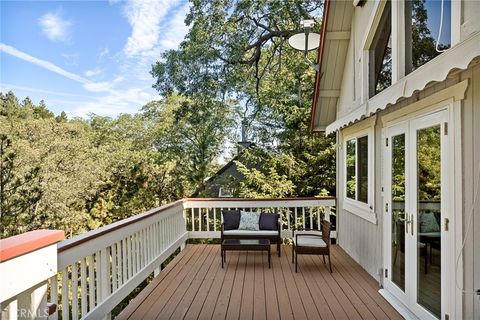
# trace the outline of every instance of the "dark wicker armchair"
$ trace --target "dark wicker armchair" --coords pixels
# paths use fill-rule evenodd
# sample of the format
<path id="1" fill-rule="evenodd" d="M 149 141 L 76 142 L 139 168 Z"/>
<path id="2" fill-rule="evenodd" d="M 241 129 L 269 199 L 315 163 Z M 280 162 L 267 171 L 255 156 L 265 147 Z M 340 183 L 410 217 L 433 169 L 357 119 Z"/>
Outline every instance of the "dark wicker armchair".
<path id="1" fill-rule="evenodd" d="M 330 273 L 332 272 L 330 253 L 330 236 L 331 226 L 330 222 L 323 220 L 321 224 L 321 234 L 318 230 L 306 229 L 298 229 L 294 228 L 292 232 L 293 243 L 292 250 L 292 263 L 295 263 L 295 273 L 298 269 L 298 254 L 323 255 L 323 262 L 326 263 L 325 258 L 326 254 L 328 258 Z"/>

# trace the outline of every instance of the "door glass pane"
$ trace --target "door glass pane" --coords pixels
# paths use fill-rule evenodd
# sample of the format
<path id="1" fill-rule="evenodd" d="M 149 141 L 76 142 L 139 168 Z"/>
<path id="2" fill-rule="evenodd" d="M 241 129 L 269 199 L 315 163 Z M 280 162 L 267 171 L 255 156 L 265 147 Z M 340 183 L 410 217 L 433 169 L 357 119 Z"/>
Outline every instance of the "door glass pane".
<path id="1" fill-rule="evenodd" d="M 355 174 L 356 168 L 356 139 L 352 139 L 347 141 L 346 157 L 346 196 L 352 199 L 356 199 L 356 178 Z"/>
<path id="2" fill-rule="evenodd" d="M 441 135 L 440 124 L 432 127 L 422 129 L 417 131 L 417 227 L 417 280 L 417 302 L 435 315 L 440 319 L 441 313 L 441 249 L 440 245 L 441 193 Z"/>
<path id="3" fill-rule="evenodd" d="M 405 134 L 400 134 L 402 135 L 393 136 L 391 140 L 392 149 L 391 178 L 392 220 L 392 242 L 391 246 L 392 254 L 391 269 L 392 274 L 391 279 L 395 283 L 405 292 Z"/>
<path id="4" fill-rule="evenodd" d="M 357 179 L 358 187 L 358 200 L 365 203 L 368 203 L 368 136 L 363 136 L 365 137 L 358 138 L 358 170 L 357 168 L 358 174 L 358 181 Z"/>

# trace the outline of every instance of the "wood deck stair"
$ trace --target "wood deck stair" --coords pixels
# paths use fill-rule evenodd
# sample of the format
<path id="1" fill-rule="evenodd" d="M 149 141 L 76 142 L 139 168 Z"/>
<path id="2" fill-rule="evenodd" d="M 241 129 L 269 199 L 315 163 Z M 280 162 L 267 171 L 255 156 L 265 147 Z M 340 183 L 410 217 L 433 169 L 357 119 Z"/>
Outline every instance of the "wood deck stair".
<path id="1" fill-rule="evenodd" d="M 337 245 L 332 246 L 332 258 L 333 274 L 329 273 L 321 258 L 316 256 L 299 256 L 299 272 L 295 273 L 291 260 L 291 247 L 282 246 L 282 257 L 278 259 L 273 248 L 272 255 L 272 268 L 268 270 L 268 264 L 265 252 L 228 252 L 226 268 L 221 269 L 220 245 L 187 245 L 186 249 L 179 254 L 122 312 L 116 319 L 404 319 L 378 292 L 378 283 Z"/>

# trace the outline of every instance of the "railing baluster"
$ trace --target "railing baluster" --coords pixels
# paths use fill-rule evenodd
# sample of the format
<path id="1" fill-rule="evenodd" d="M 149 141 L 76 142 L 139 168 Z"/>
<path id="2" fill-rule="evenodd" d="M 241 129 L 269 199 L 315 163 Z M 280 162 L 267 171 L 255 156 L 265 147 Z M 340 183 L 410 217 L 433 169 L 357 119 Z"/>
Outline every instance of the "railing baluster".
<path id="1" fill-rule="evenodd" d="M 295 222 L 294 228 L 296 229 L 298 225 L 298 217 L 297 212 L 298 208 L 296 206 L 295 209 L 295 215 L 294 219 L 295 217 L 294 224 Z"/>
<path id="2" fill-rule="evenodd" d="M 130 279 L 132 277 L 133 273 L 133 261 L 132 244 L 133 246 L 132 237 L 134 236 L 128 236 L 127 239 L 127 250 L 128 264 L 127 268 L 128 272 L 128 277 L 126 280 Z"/>
<path id="3" fill-rule="evenodd" d="M 318 230 L 322 229 L 321 228 L 321 216 L 320 207 L 317 207 L 317 220 Z"/>
<path id="4" fill-rule="evenodd" d="M 140 237 L 140 232 L 137 232 L 135 235 L 135 249 L 136 257 L 134 273 L 135 274 L 141 269 L 141 265 L 140 260 L 141 256 Z"/>
<path id="5" fill-rule="evenodd" d="M 217 208 L 213 208 L 213 221 L 214 231 L 217 231 L 217 225 L 216 220 L 217 212 Z"/>
<path id="6" fill-rule="evenodd" d="M 302 207 L 302 212 L 303 220 L 302 218 L 303 222 L 302 220 L 303 224 L 303 228 L 307 227 L 306 226 L 305 217 L 305 207 Z"/>
<path id="7" fill-rule="evenodd" d="M 331 207 L 327 206 L 324 208 L 325 212 L 325 220 L 329 222 L 330 222 L 330 208 Z"/>
<path id="8" fill-rule="evenodd" d="M 127 247 L 127 238 L 126 238 L 121 241 L 122 251 L 122 284 L 126 282 L 128 278 L 128 273 L 127 264 L 128 260 Z"/>
<path id="9" fill-rule="evenodd" d="M 290 208 L 287 208 L 287 213 L 286 211 L 287 217 L 287 230 L 290 231 L 291 231 L 290 215 Z"/>
<path id="10" fill-rule="evenodd" d="M 207 232 L 211 231 L 210 230 L 210 221 L 209 217 L 210 213 L 210 209 L 208 208 L 206 208 L 206 218 Z"/>
<path id="11" fill-rule="evenodd" d="M 199 225 L 199 231 L 202 231 L 202 208 L 198 208 Z"/>
<path id="12" fill-rule="evenodd" d="M 123 260 L 121 243 L 119 240 L 116 244 L 117 260 L 117 279 L 118 287 L 122 286 L 123 282 L 123 267 L 122 262 Z"/>
<path id="13" fill-rule="evenodd" d="M 102 292 L 101 273 L 101 255 L 99 250 L 95 255 L 95 259 L 96 261 L 95 265 L 96 281 L 96 304 L 98 305 L 102 300 Z"/>
<path id="14" fill-rule="evenodd" d="M 315 226 L 313 224 L 313 209 L 314 208 L 310 207 L 310 229 L 315 229 Z"/>
<path id="15" fill-rule="evenodd" d="M 78 269 L 76 261 L 72 266 L 72 315 L 72 319 L 78 319 Z"/>
<path id="16" fill-rule="evenodd" d="M 59 305 L 58 300 L 58 273 L 50 278 L 50 283 L 51 291 L 50 302 L 58 306 Z M 50 320 L 58 320 L 58 309 L 57 312 L 56 312 L 49 317 Z"/>
<path id="17" fill-rule="evenodd" d="M 61 287 L 62 295 L 62 319 L 65 320 L 69 320 L 70 316 L 69 303 L 69 295 L 68 297 L 69 292 L 68 269 L 66 268 L 61 271 L 62 277 L 62 289 Z"/>
<path id="18" fill-rule="evenodd" d="M 101 301 L 103 301 L 107 298 L 110 293 L 111 289 L 110 288 L 110 261 L 109 257 L 108 248 L 105 248 L 101 250 L 101 263 L 100 267 L 101 289 Z"/>
<path id="19" fill-rule="evenodd" d="M 86 264 L 86 260 L 85 258 L 81 260 L 80 267 L 81 295 L 80 297 L 81 301 L 81 315 L 83 316 L 88 312 L 87 307 L 88 305 L 87 300 L 88 302 L 87 291 L 87 275 Z"/>
<path id="20" fill-rule="evenodd" d="M 117 253 L 116 246 L 114 243 L 111 247 L 111 251 L 112 269 L 112 289 L 114 292 L 117 288 L 117 260 Z"/>
<path id="21" fill-rule="evenodd" d="M 88 275 L 89 286 L 88 290 L 89 294 L 89 305 L 88 310 L 92 310 L 95 306 L 96 299 L 95 298 L 96 289 L 95 286 L 95 282 L 94 261 L 94 256 L 89 254 L 88 259 L 88 269 L 89 277 Z"/>

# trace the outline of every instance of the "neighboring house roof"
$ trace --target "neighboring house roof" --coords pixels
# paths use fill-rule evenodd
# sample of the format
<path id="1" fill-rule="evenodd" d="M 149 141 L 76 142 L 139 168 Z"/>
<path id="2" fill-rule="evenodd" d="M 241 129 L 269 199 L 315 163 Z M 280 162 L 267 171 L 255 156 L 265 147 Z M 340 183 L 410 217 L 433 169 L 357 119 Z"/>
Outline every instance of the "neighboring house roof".
<path id="1" fill-rule="evenodd" d="M 320 71 L 316 74 L 313 99 L 311 114 L 311 123 L 310 127 L 311 131 L 325 131 L 326 127 L 336 119 L 336 107 L 339 96 L 350 37 L 351 25 L 354 8 L 351 1 L 339 1 L 325 0 L 320 44 L 318 51 L 318 59 Z"/>

